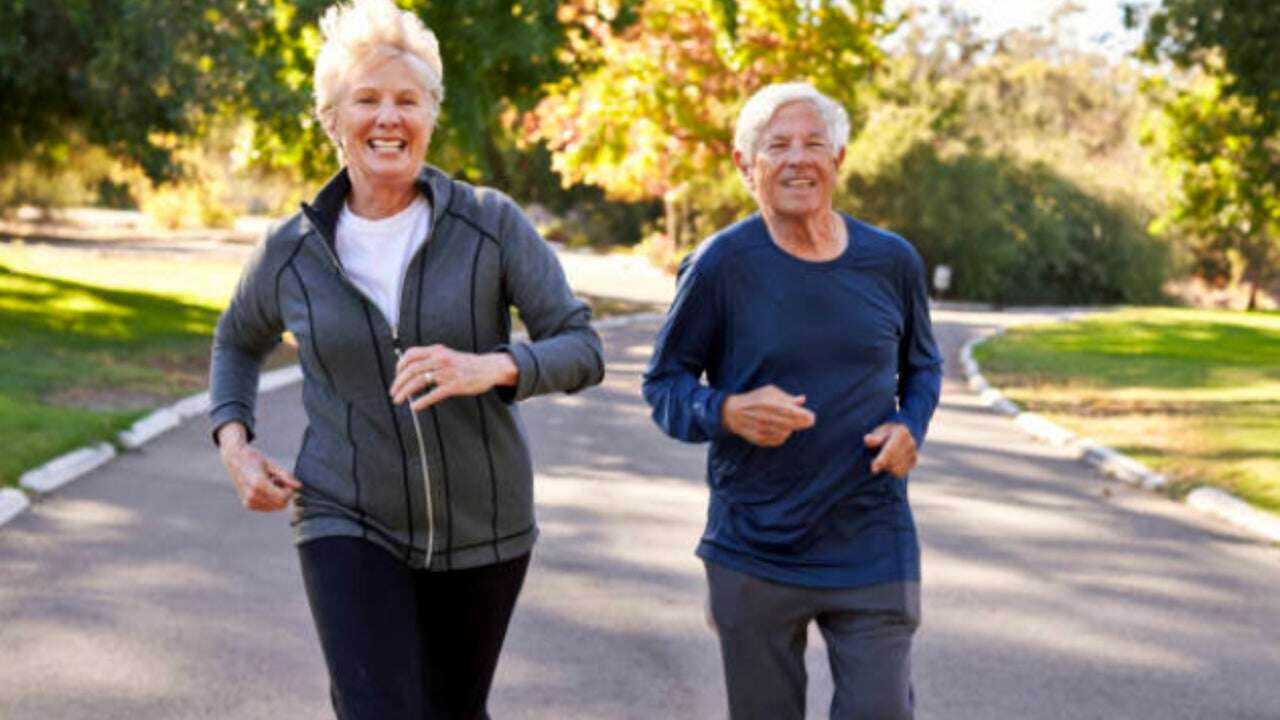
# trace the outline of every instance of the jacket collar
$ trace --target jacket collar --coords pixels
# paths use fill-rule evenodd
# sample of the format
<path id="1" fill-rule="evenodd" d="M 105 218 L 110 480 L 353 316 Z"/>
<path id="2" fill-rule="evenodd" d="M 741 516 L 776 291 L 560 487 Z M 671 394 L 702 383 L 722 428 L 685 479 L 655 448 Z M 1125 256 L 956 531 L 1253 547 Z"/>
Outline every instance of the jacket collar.
<path id="1" fill-rule="evenodd" d="M 339 214 L 351 189 L 351 183 L 347 168 L 345 166 L 328 180 L 310 203 L 302 202 L 301 209 L 307 221 L 329 245 L 333 246 Z M 437 227 L 450 202 L 452 190 L 452 180 L 442 171 L 428 164 L 423 164 L 415 181 L 418 191 L 426 196 L 432 207 L 432 227 Z"/>

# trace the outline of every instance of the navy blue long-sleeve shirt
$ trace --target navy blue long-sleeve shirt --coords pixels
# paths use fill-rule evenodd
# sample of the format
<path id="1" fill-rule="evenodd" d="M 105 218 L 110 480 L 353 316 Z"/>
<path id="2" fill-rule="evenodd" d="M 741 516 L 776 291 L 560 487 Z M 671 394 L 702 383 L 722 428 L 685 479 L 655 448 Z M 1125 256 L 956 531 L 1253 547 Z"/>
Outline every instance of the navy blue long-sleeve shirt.
<path id="1" fill-rule="evenodd" d="M 682 268 L 675 296 L 644 377 L 643 391 L 658 425 L 670 436 L 689 442 L 711 441 L 706 474 L 711 491 L 708 522 L 696 554 L 711 562 L 777 582 L 816 587 L 857 587 L 881 582 L 919 580 L 919 549 L 904 478 L 869 471 L 876 451 L 865 447 L 863 436 L 884 421 L 905 423 L 920 446 L 939 398 L 942 360 L 932 336 L 922 260 L 901 237 L 843 215 L 849 242 L 844 253 L 829 262 L 810 262 L 785 252 L 774 243 L 758 213 L 709 238 Z M 815 427 L 794 433 L 778 448 L 758 447 L 726 431 L 719 415 L 726 396 L 770 384 L 806 398 L 805 406 L 817 414 Z"/>

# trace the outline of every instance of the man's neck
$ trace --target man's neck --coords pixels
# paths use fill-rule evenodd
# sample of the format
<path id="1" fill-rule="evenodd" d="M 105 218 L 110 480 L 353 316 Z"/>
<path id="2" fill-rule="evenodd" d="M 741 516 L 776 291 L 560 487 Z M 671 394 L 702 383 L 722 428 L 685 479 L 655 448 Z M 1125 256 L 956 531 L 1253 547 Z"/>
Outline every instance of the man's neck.
<path id="1" fill-rule="evenodd" d="M 847 230 L 837 214 L 829 209 L 822 212 L 800 217 L 782 215 L 762 210 L 762 215 L 774 243 L 789 254 L 807 261 L 828 261 L 837 258 L 845 251 L 848 241 Z"/>

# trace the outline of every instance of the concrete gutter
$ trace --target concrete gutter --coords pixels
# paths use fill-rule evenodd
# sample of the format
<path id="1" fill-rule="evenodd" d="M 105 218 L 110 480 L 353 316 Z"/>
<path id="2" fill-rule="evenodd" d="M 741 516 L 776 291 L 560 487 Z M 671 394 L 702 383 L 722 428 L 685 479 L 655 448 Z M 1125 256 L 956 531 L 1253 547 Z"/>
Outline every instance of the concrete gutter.
<path id="1" fill-rule="evenodd" d="M 1148 468 L 1142 463 L 1091 438 L 1082 437 L 1036 414 L 1023 411 L 984 378 L 973 355 L 973 349 L 983 342 L 1004 332 L 1002 328 L 971 339 L 961 348 L 960 360 L 970 388 L 978 394 L 981 402 L 996 411 L 1012 417 L 1014 422 L 1038 440 L 1054 445 L 1068 447 L 1075 451 L 1079 460 L 1092 467 L 1105 476 L 1148 490 L 1159 490 L 1167 486 L 1169 480 L 1165 476 Z M 1209 486 L 1199 486 L 1185 498 L 1186 504 L 1200 512 L 1216 517 L 1261 539 L 1280 544 L 1280 518 L 1254 507 L 1225 491 Z M 1075 320 L 1075 315 L 1062 316 L 1061 321 Z"/>

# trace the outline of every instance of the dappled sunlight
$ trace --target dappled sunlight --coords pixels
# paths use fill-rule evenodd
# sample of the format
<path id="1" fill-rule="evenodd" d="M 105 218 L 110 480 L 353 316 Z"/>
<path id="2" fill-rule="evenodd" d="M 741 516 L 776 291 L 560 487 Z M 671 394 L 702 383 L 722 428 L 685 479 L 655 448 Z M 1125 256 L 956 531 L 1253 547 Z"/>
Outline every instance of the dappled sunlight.
<path id="1" fill-rule="evenodd" d="M 46 277 L 18 274 L 0 266 L 0 311 L 6 315 L 4 325 L 113 341 L 127 341 L 159 334 L 205 336 L 212 334 L 218 313 L 210 308 L 182 303 L 160 296 L 73 283 Z"/>

